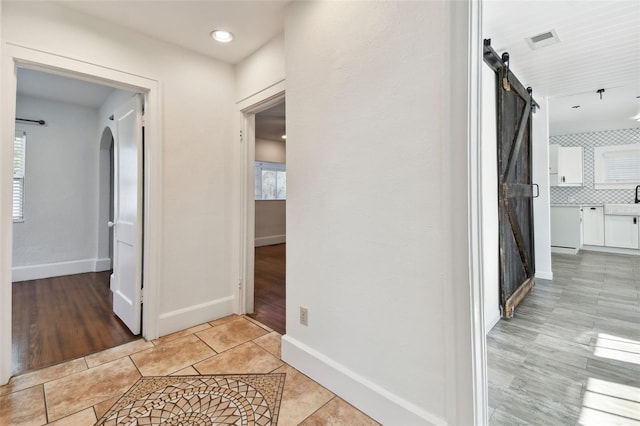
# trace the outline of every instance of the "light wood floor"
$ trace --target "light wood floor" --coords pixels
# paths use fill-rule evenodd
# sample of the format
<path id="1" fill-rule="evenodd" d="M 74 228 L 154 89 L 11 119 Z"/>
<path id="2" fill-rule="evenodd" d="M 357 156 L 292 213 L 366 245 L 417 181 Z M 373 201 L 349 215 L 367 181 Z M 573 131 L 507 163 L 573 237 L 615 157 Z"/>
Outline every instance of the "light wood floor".
<path id="1" fill-rule="evenodd" d="M 254 312 L 251 317 L 270 327 L 281 334 L 285 334 L 286 316 L 285 317 L 286 299 L 286 244 L 280 244 L 278 245 L 265 246 L 255 248 L 254 300 Z"/>
<path id="2" fill-rule="evenodd" d="M 72 275 L 12 283 L 12 372 L 15 374 L 51 365 L 81 357 L 137 339 L 112 313 L 111 293 L 109 289 L 109 272 L 102 272 Z"/>
<path id="3" fill-rule="evenodd" d="M 640 424 L 640 257 L 586 252 L 576 255 L 553 255 L 554 281 L 538 279 L 532 291 L 517 309 L 513 319 L 500 321 L 487 337 L 489 380 L 489 405 L 490 425 L 571 425 Z"/>

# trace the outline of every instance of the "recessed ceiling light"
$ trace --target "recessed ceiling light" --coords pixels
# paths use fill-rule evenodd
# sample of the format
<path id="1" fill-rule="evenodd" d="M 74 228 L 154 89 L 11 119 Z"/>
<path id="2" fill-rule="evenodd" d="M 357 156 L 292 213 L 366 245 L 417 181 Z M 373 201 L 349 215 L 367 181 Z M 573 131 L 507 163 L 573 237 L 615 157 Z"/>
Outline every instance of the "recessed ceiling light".
<path id="1" fill-rule="evenodd" d="M 287 139 L 287 138 L 286 134 L 285 134 L 280 137 L 285 140 Z"/>
<path id="2" fill-rule="evenodd" d="M 211 32 L 211 37 L 215 40 L 222 43 L 227 43 L 232 41 L 234 37 L 233 38 L 233 34 L 227 31 L 223 30 L 215 30 Z"/>

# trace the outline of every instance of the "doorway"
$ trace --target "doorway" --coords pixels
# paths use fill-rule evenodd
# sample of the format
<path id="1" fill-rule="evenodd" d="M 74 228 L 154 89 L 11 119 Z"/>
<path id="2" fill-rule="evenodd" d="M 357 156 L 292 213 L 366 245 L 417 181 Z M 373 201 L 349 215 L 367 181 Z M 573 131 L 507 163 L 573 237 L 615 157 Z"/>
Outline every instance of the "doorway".
<path id="1" fill-rule="evenodd" d="M 285 334 L 286 302 L 286 127 L 285 104 L 284 100 L 255 114 L 255 133 L 254 144 L 255 160 L 253 165 L 254 171 L 254 234 L 255 258 L 253 275 L 254 279 L 254 308 L 252 317 L 280 333 Z"/>
<path id="2" fill-rule="evenodd" d="M 278 172 L 286 172 L 285 118 L 285 99 L 284 84 L 279 84 L 267 91 L 244 101 L 239 107 L 241 122 L 241 139 L 243 146 L 241 163 L 242 211 L 241 255 L 242 275 L 239 291 L 239 302 L 238 311 L 250 315 L 281 333 L 285 333 L 285 313 L 286 285 L 285 281 L 286 259 L 286 200 L 262 200 L 262 183 L 258 189 L 256 175 L 262 173 L 262 169 L 275 168 L 268 178 L 276 182 Z M 270 226 L 257 225 L 256 208 L 263 210 L 262 206 L 267 210 L 278 210 L 278 226 L 273 226 L 273 221 L 266 221 Z M 278 290 L 265 291 L 264 286 L 258 289 L 255 280 L 265 278 L 270 286 L 275 286 Z M 260 316 L 265 308 L 275 313 L 276 320 L 265 319 L 266 315 Z M 267 140 L 265 144 L 256 146 L 256 140 Z M 256 154 L 260 158 L 273 161 L 256 161 Z M 259 215 L 261 221 L 271 215 Z M 256 193 L 261 205 L 256 207 Z"/>
<path id="3" fill-rule="evenodd" d="M 7 383 L 11 376 L 12 356 L 12 322 L 11 318 L 12 304 L 12 256 L 11 243 L 13 238 L 12 219 L 9 213 L 12 209 L 13 202 L 8 180 L 13 168 L 13 147 L 16 112 L 15 103 L 17 88 L 16 72 L 18 68 L 29 68 L 88 81 L 131 92 L 143 93 L 146 119 L 146 148 L 140 160 L 146 165 L 144 179 L 143 218 L 140 222 L 143 232 L 143 246 L 144 264 L 140 263 L 145 279 L 145 302 L 142 308 L 144 323 L 142 334 L 146 339 L 158 338 L 157 297 L 161 263 L 162 245 L 160 239 L 163 216 L 161 199 L 162 165 L 162 153 L 160 135 L 160 105 L 158 81 L 111 68 L 88 63 L 49 53 L 18 46 L 4 47 L 2 90 L 4 94 L 0 109 L 2 140 L 0 147 L 1 169 L 7 171 L 1 182 L 4 189 L 1 193 L 0 206 L 0 319 L 0 383 Z"/>
<path id="4" fill-rule="evenodd" d="M 22 165 L 17 186 L 14 178 L 12 321 L 13 374 L 43 367 L 76 358 L 130 341 L 138 338 L 113 315 L 110 282 L 112 259 L 109 246 L 110 234 L 107 224 L 113 199 L 112 170 L 113 133 L 107 125 L 101 135 L 98 130 L 108 117 L 98 118 L 121 98 L 130 98 L 133 94 L 127 91 L 31 69 L 17 68 L 16 130 L 20 135 Z"/>

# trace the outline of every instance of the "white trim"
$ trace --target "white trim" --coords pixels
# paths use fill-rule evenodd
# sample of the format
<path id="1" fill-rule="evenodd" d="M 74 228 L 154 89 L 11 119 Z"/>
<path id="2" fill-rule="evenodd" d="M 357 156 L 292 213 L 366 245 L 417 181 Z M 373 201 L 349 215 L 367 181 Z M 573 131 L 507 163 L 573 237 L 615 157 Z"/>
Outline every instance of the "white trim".
<path id="1" fill-rule="evenodd" d="M 578 248 L 562 247 L 555 246 L 551 246 L 551 252 L 553 253 L 566 254 L 576 255 L 577 254 L 579 250 Z"/>
<path id="2" fill-rule="evenodd" d="M 99 259 L 95 259 L 94 273 L 95 272 L 100 272 L 107 271 L 111 269 L 111 259 L 109 258 L 97 258 Z"/>
<path id="3" fill-rule="evenodd" d="M 553 272 L 551 271 L 536 271 L 535 276 L 537 278 L 548 280 L 553 280 Z"/>
<path id="4" fill-rule="evenodd" d="M 162 204 L 162 171 L 161 94 L 161 85 L 159 81 L 120 70 L 11 43 L 4 43 L 2 47 L 1 70 L 2 79 L 0 89 L 3 95 L 0 101 L 0 171 L 0 240 L 0 384 L 8 382 L 11 374 L 11 311 L 12 219 L 5 214 L 11 211 L 11 193 L 9 185 L 12 169 L 9 141 L 13 142 L 15 124 L 16 66 L 51 72 L 131 91 L 145 93 L 145 148 L 144 253 L 143 272 L 145 278 L 143 316 L 143 337 L 150 339 L 158 338 L 158 322 L 157 313 L 158 289 L 161 275 L 163 209 Z"/>
<path id="5" fill-rule="evenodd" d="M 273 84 L 268 87 L 256 92 L 255 94 L 246 97 L 236 102 L 238 109 L 242 111 L 252 109 L 257 105 L 271 98 L 277 97 L 285 92 L 285 80 L 283 79 Z"/>
<path id="6" fill-rule="evenodd" d="M 276 235 L 274 236 L 258 237 L 253 241 L 255 241 L 254 246 L 257 247 L 272 245 L 281 244 L 286 243 L 286 235 Z"/>
<path id="7" fill-rule="evenodd" d="M 85 259 L 70 261 L 42 264 L 22 266 L 12 268 L 12 281 L 14 282 L 54 277 L 84 273 L 105 271 L 110 270 L 111 260 L 107 258 L 105 259 Z"/>
<path id="8" fill-rule="evenodd" d="M 484 312 L 486 313 L 484 314 L 489 314 L 490 316 L 485 331 L 486 335 L 491 331 L 500 320 L 501 318 L 500 312 L 501 311 L 497 310 L 495 312 L 491 313 Z"/>
<path id="9" fill-rule="evenodd" d="M 597 190 L 603 190 L 624 189 L 635 189 L 637 185 L 637 183 L 594 183 L 594 189 Z M 581 185 L 574 185 L 577 186 L 583 186 Z M 568 186 L 570 185 L 565 185 Z"/>
<path id="10" fill-rule="evenodd" d="M 163 336 L 178 331 L 183 330 L 196 324 L 201 324 L 211 320 L 229 315 L 234 312 L 234 307 L 236 303 L 234 296 L 227 297 L 218 299 L 161 314 L 158 319 L 158 335 Z"/>
<path id="11" fill-rule="evenodd" d="M 443 247 L 451 259 L 447 269 L 447 282 L 456 283 L 445 288 L 444 309 L 446 314 L 444 318 L 446 393 L 446 419 L 448 424 L 465 424 L 484 425 L 488 423 L 488 397 L 484 305 L 482 211 L 483 191 L 493 191 L 493 188 L 483 188 L 481 154 L 479 150 L 481 138 L 481 69 L 483 65 L 482 12 L 482 0 L 445 2 L 446 51 L 448 56 L 443 66 L 445 70 L 444 135 L 446 143 L 442 158 L 443 178 L 458 195 L 447 193 L 443 194 L 442 210 L 444 228 L 452 230 L 451 238 Z M 460 159 L 466 160 L 466 170 L 459 166 Z"/>
<path id="12" fill-rule="evenodd" d="M 293 338 L 286 334 L 282 339 L 282 360 L 294 366 L 309 377 L 320 378 L 321 384 L 382 424 L 411 425 L 420 424 L 447 425 L 445 420 L 417 406 L 361 376 L 339 363 Z"/>
<path id="13" fill-rule="evenodd" d="M 636 249 L 622 248 L 611 247 L 599 246 L 595 246 L 585 245 L 581 247 L 581 250 L 605 253 L 621 254 L 630 255 L 640 256 L 640 250 Z"/>
<path id="14" fill-rule="evenodd" d="M 240 248 L 239 295 L 236 308 L 236 312 L 240 314 L 252 313 L 254 308 L 255 218 L 254 180 L 255 150 L 255 114 L 282 102 L 285 97 L 285 81 L 283 80 L 237 103 L 240 120 L 241 139 L 240 172 L 241 191 L 240 206 L 241 227 L 240 232 Z"/>

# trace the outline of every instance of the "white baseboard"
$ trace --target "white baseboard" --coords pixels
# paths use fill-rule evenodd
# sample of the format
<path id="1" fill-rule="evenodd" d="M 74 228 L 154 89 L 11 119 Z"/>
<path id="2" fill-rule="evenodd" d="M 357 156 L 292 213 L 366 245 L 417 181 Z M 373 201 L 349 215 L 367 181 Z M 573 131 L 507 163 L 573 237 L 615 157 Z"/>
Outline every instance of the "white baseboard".
<path id="1" fill-rule="evenodd" d="M 500 320 L 501 318 L 500 312 L 501 311 L 497 310 L 495 311 L 490 313 L 486 313 L 488 314 L 488 320 L 486 321 L 485 334 L 488 334 L 495 326 Z"/>
<path id="2" fill-rule="evenodd" d="M 99 259 L 95 259 L 95 266 L 94 270 L 95 272 L 99 272 L 111 270 L 111 259 L 109 258 L 103 258 Z"/>
<path id="3" fill-rule="evenodd" d="M 83 273 L 104 271 L 109 270 L 111 261 L 108 259 L 85 259 L 73 261 L 23 266 L 12 267 L 12 281 L 14 282 L 38 279 Z"/>
<path id="4" fill-rule="evenodd" d="M 579 249 L 577 248 L 561 247 L 555 246 L 551 246 L 551 252 L 554 253 L 565 254 L 569 254 L 574 255 L 578 253 Z"/>
<path id="5" fill-rule="evenodd" d="M 158 318 L 158 335 L 162 336 L 191 327 L 226 316 L 234 313 L 235 299 L 234 295 L 229 297 L 221 298 L 185 308 L 172 311 L 162 314 Z"/>
<path id="6" fill-rule="evenodd" d="M 255 247 L 265 246 L 269 245 L 282 244 L 286 242 L 286 235 L 277 235 L 273 236 L 261 237 L 256 238 L 254 243 Z"/>
<path id="7" fill-rule="evenodd" d="M 551 271 L 536 271 L 535 276 L 537 278 L 548 280 L 553 280 L 553 272 Z"/>
<path id="8" fill-rule="evenodd" d="M 407 425 L 443 425 L 447 422 L 442 418 L 438 417 L 394 394 L 340 364 L 289 336 L 282 336 L 282 360 L 313 379 L 382 424 Z"/>
<path id="9" fill-rule="evenodd" d="M 605 253 L 624 254 L 631 255 L 640 256 L 640 250 L 636 249 L 618 248 L 612 247 L 596 246 L 584 245 L 580 250 L 588 251 L 592 251 Z"/>

